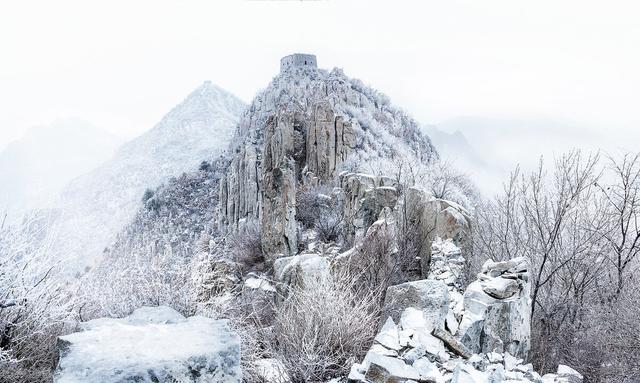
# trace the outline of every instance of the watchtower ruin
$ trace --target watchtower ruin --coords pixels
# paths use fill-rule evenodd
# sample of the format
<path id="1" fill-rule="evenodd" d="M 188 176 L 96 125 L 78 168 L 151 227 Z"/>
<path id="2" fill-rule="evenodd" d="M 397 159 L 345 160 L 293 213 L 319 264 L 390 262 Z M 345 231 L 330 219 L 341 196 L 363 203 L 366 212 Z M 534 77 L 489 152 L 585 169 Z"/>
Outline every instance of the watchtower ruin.
<path id="1" fill-rule="evenodd" d="M 296 54 L 289 55 L 282 58 L 280 62 L 280 72 L 282 73 L 287 70 L 293 67 L 306 67 L 317 68 L 317 60 L 315 55 L 310 54 L 306 54 L 294 53 Z"/>

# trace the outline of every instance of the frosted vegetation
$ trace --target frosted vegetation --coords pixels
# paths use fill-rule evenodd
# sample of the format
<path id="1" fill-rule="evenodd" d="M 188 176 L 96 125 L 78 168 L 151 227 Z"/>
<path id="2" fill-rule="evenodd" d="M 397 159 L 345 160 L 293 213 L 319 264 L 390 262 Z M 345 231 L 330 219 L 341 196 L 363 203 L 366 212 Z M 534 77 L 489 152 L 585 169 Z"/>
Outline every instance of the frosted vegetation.
<path id="1" fill-rule="evenodd" d="M 570 152 L 526 175 L 516 169 L 498 196 L 482 199 L 466 176 L 439 159 L 436 150 L 411 117 L 391 105 L 387 97 L 336 70 L 299 70 L 278 75 L 243 113 L 225 155 L 203 147 L 189 171 L 142 187 L 138 178 L 133 183 L 137 211 L 104 250 L 102 262 L 87 272 L 68 278 L 68 260 L 59 254 L 76 255 L 70 250 L 61 250 L 52 216 L 43 213 L 30 216 L 20 224 L 0 226 L 0 369 L 4 382 L 47 382 L 56 364 L 56 337 L 74 332 L 83 322 L 100 317 L 125 317 L 141 306 L 168 305 L 183 314 L 229 319 L 241 338 L 244 381 L 256 383 L 265 372 L 284 369 L 293 382 L 323 382 L 348 375 L 350 366 L 363 359 L 378 331 L 386 287 L 416 278 L 420 271 L 415 232 L 399 230 L 358 246 L 348 234 L 343 202 L 331 198 L 341 170 L 390 177 L 403 199 L 410 188 L 422 189 L 429 197 L 449 200 L 461 205 L 472 216 L 472 237 L 465 249 L 463 284 L 471 282 L 485 260 L 506 260 L 526 255 L 532 261 L 532 301 L 533 305 L 531 362 L 540 373 L 556 371 L 558 364 L 568 364 L 583 373 L 589 382 L 619 382 L 640 374 L 640 331 L 637 308 L 640 303 L 640 288 L 636 279 L 640 250 L 640 155 L 609 156 Z M 260 227 L 249 219 L 235 230 L 223 231 L 218 226 L 219 185 L 234 154 L 251 144 L 260 149 L 264 143 L 263 127 L 268 116 L 281 109 L 303 112 L 320 100 L 328 101 L 336 113 L 350 121 L 356 135 L 355 149 L 326 182 L 297 189 L 298 251 L 303 255 L 335 255 L 359 252 L 363 262 L 326 282 L 307 278 L 303 288 L 282 289 L 261 247 Z M 200 109 L 193 111 L 197 124 L 181 125 L 179 107 L 155 129 L 163 138 L 172 137 L 175 128 L 188 136 L 222 118 L 233 119 L 233 115 L 208 115 L 210 104 L 201 100 Z M 92 178 L 105 173 L 122 181 L 128 165 L 124 156 L 116 167 L 102 168 Z M 184 157 L 177 154 L 152 163 L 177 170 Z M 313 271 L 304 277 L 321 275 L 324 265 L 317 262 L 296 267 Z M 174 145 L 171 139 L 163 140 L 165 145 Z M 148 167 L 135 168 L 138 175 Z M 384 256 L 394 253 L 391 262 Z M 151 147 L 145 155 L 154 156 Z"/>

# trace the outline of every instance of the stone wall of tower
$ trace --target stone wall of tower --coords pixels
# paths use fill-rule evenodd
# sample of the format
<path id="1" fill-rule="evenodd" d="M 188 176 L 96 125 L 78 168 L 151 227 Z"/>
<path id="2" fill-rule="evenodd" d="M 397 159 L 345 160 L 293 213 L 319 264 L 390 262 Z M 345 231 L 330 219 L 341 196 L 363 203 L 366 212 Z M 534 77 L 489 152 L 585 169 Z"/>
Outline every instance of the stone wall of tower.
<path id="1" fill-rule="evenodd" d="M 281 73 L 293 67 L 306 67 L 317 68 L 317 60 L 315 55 L 309 54 L 294 54 L 283 57 L 280 62 L 280 69 Z"/>

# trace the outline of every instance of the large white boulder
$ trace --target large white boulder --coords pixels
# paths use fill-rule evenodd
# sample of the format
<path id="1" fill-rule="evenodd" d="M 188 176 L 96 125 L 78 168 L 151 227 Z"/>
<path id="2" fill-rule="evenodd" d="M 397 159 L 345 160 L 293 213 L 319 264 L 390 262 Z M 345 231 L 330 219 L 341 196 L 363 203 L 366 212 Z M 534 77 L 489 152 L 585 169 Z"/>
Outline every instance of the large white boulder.
<path id="1" fill-rule="evenodd" d="M 224 383 L 241 382 L 240 353 L 240 341 L 238 335 L 232 331 L 226 321 L 212 319 L 199 316 L 185 318 L 170 307 L 142 307 L 128 317 L 117 319 L 103 318 L 83 323 L 83 331 L 60 337 L 58 342 L 60 354 L 59 363 L 54 375 L 54 383 L 171 382 L 215 382 Z"/>

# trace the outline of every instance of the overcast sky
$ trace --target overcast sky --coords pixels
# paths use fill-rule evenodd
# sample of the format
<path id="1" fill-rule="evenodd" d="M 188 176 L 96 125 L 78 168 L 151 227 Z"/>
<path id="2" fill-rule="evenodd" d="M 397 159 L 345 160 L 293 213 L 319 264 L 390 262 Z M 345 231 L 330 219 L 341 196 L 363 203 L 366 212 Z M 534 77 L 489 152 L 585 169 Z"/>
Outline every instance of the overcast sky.
<path id="1" fill-rule="evenodd" d="M 0 149 L 32 125 L 45 124 L 62 117 L 81 117 L 126 139 L 147 130 L 203 80 L 210 80 L 247 101 L 277 73 L 280 57 L 293 52 L 315 53 L 322 68 L 342 67 L 349 76 L 358 78 L 388 94 L 396 105 L 401 106 L 423 123 L 435 123 L 460 116 L 511 117 L 534 116 L 567 119 L 582 125 L 631 135 L 640 124 L 640 1 L 477 1 L 338 1 L 169 1 L 153 0 L 79 1 L 5 1 L 0 8 Z"/>

